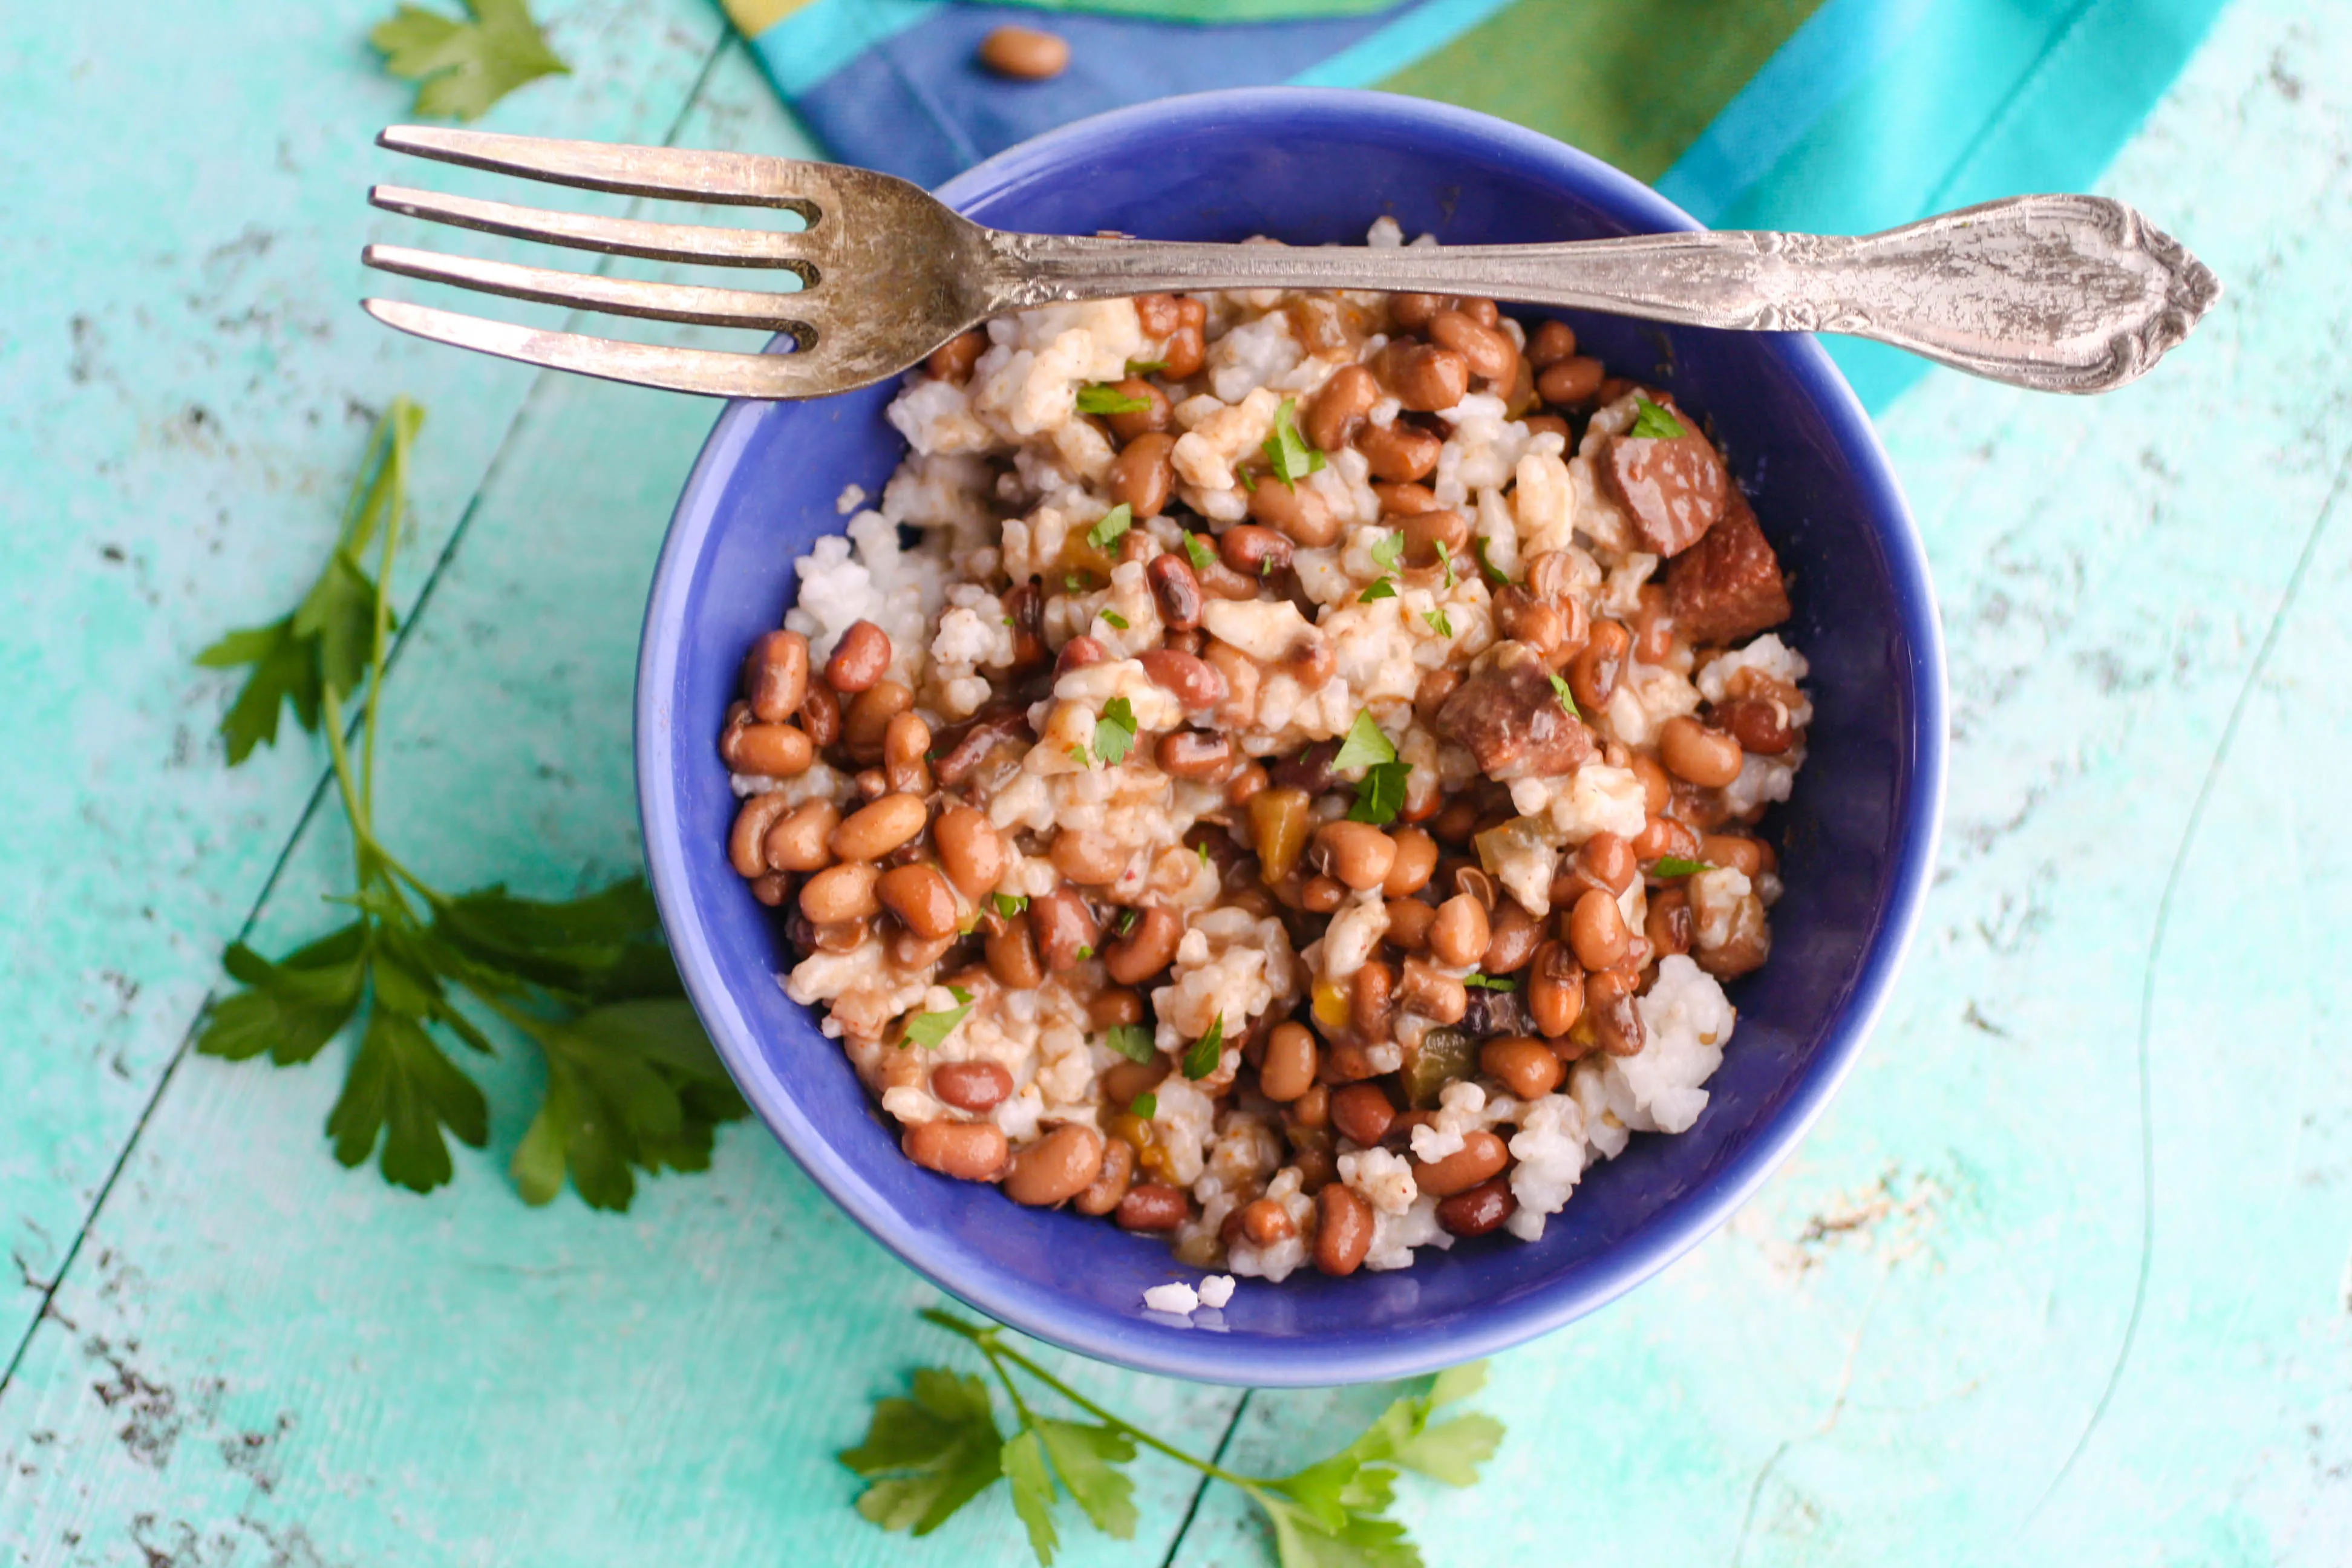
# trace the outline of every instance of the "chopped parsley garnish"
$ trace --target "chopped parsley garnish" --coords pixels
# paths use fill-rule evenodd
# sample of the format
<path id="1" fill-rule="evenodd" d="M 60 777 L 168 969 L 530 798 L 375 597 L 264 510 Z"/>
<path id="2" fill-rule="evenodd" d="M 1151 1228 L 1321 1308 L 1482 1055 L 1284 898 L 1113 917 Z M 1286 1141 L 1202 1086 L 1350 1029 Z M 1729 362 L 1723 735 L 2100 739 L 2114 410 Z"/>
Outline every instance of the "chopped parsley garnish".
<path id="1" fill-rule="evenodd" d="M 570 73 L 568 65 L 551 51 L 524 0 L 463 0 L 469 20 L 462 21 L 405 3 L 371 31 L 368 41 L 383 55 L 388 74 L 420 82 L 413 110 L 417 115 L 475 121 L 510 90 L 541 76 Z"/>
<path id="2" fill-rule="evenodd" d="M 1451 638 L 1454 635 L 1446 610 L 1441 608 L 1423 613 L 1423 618 L 1441 637 Z"/>
<path id="3" fill-rule="evenodd" d="M 1167 362 L 1156 360 L 1130 360 L 1126 363 L 1127 374 L 1131 378 L 1138 378 L 1162 372 L 1167 369 Z"/>
<path id="4" fill-rule="evenodd" d="M 928 1048 L 939 1047 L 970 1012 L 972 1001 L 971 994 L 960 987 L 949 986 L 949 990 L 960 1005 L 948 1010 L 929 1011 L 916 1015 L 908 1020 L 905 1032 L 905 1041 Z"/>
<path id="5" fill-rule="evenodd" d="M 1507 976 L 1489 976 L 1480 973 L 1474 972 L 1462 977 L 1463 984 L 1466 986 L 1502 992 L 1517 990 L 1517 980 Z"/>
<path id="6" fill-rule="evenodd" d="M 1550 673 L 1548 678 L 1560 705 L 1566 713 L 1572 718 L 1580 720 L 1581 715 L 1568 682 L 1556 673 Z"/>
<path id="7" fill-rule="evenodd" d="M 1357 786 L 1355 802 L 1349 814 L 1349 820 L 1384 826 L 1396 818 L 1404 802 L 1411 765 L 1400 760 L 1371 765 Z"/>
<path id="8" fill-rule="evenodd" d="M 1089 531 L 1087 536 L 1088 543 L 1097 550 L 1108 552 L 1119 538 L 1129 531 L 1132 525 L 1132 512 L 1129 504 L 1122 503 L 1107 511 Z"/>
<path id="9" fill-rule="evenodd" d="M 1686 435 L 1685 429 L 1668 410 L 1644 397 L 1636 396 L 1637 416 L 1628 434 L 1634 438 L 1677 439 Z"/>
<path id="10" fill-rule="evenodd" d="M 1651 868 L 1653 874 L 1668 879 L 1686 877 L 1713 868 L 1709 863 L 1674 856 L 1659 858 Z"/>
<path id="11" fill-rule="evenodd" d="M 1132 931 L 1139 918 L 1139 911 L 1132 907 L 1128 907 L 1122 910 L 1114 923 L 1114 933 L 1123 937 Z"/>
<path id="12" fill-rule="evenodd" d="M 1211 860 L 1205 841 L 1196 846 L 1201 864 L 1205 868 Z"/>
<path id="13" fill-rule="evenodd" d="M 1325 455 L 1306 444 L 1296 426 L 1297 399 L 1286 398 L 1276 412 L 1273 430 L 1262 447 L 1272 476 L 1295 491 L 1296 481 L 1325 468 Z"/>
<path id="14" fill-rule="evenodd" d="M 1217 559 L 1215 552 L 1197 534 L 1188 531 L 1183 535 L 1184 546 L 1187 555 L 1196 571 L 1204 571 L 1210 568 Z"/>
<path id="15" fill-rule="evenodd" d="M 1075 594 L 1083 591 L 1085 586 L 1085 580 L 1078 573 L 1065 574 L 1064 585 L 1066 592 Z"/>
<path id="16" fill-rule="evenodd" d="M 1083 766 L 1087 765 L 1089 762 L 1088 754 L 1083 746 L 1074 745 L 1068 748 L 1066 754 L 1074 761 Z"/>
<path id="17" fill-rule="evenodd" d="M 1487 541 L 1484 535 L 1475 538 L 1473 542 L 1473 552 L 1483 574 L 1491 586 L 1506 585 L 1511 581 L 1507 574 L 1492 563 L 1487 552 Z"/>
<path id="18" fill-rule="evenodd" d="M 1156 1093 L 1147 1091 L 1138 1096 L 1129 1105 L 1129 1112 L 1141 1120 L 1149 1121 L 1156 1114 L 1157 1105 Z M 1130 1026 L 1136 1028 L 1140 1029 L 1140 1026 Z M 1137 1058 L 1142 1060 L 1149 1058 Z"/>
<path id="19" fill-rule="evenodd" d="M 1370 554 L 1376 564 L 1381 569 L 1381 574 L 1359 595 L 1359 603 L 1370 603 L 1395 597 L 1396 592 L 1391 575 L 1400 569 L 1405 537 L 1402 531 L 1392 531 L 1370 547 Z"/>
<path id="20" fill-rule="evenodd" d="M 1396 761 L 1395 748 L 1365 709 L 1360 710 L 1330 766 L 1335 769 L 1347 769 Z"/>
<path id="21" fill-rule="evenodd" d="M 1009 895 L 999 892 L 992 895 L 993 908 L 1000 917 L 1009 920 L 1024 910 L 1029 900 L 1025 895 Z"/>
<path id="22" fill-rule="evenodd" d="M 1116 629 L 1122 630 L 1129 629 L 1130 623 L 1124 616 L 1114 610 L 1105 609 L 1099 613 L 1102 619 Z"/>
<path id="23" fill-rule="evenodd" d="M 1076 395 L 1076 411 L 1082 415 L 1109 416 L 1149 411 L 1152 405 L 1149 399 L 1122 393 L 1116 384 L 1097 384 L 1082 387 Z"/>
<path id="24" fill-rule="evenodd" d="M 1113 1026 L 1106 1036 L 1106 1044 L 1113 1050 L 1130 1060 L 1139 1063 L 1149 1063 L 1156 1055 L 1151 1031 L 1141 1024 L 1125 1024 Z"/>
<path id="25" fill-rule="evenodd" d="M 1129 699 L 1115 696 L 1106 703 L 1103 713 L 1097 722 L 1094 739 L 1094 753 L 1108 765 L 1118 765 L 1132 749 L 1137 731 L 1137 725 Z"/>
<path id="26" fill-rule="evenodd" d="M 1197 1080 L 1206 1078 L 1215 1071 L 1221 1060 L 1223 1046 L 1222 1012 L 1214 1016 L 1207 1032 L 1186 1051 L 1181 1065 L 1184 1075 L 1188 1079 Z"/>
<path id="27" fill-rule="evenodd" d="M 1081 944 L 1077 949 L 1076 954 L 1076 959 L 1080 962 L 1091 960 L 1095 955 L 1095 948 L 1089 944 Z"/>
<path id="28" fill-rule="evenodd" d="M 1371 603 L 1396 597 L 1396 590 L 1392 578 L 1383 575 L 1364 589 L 1359 596 L 1359 603 Z"/>

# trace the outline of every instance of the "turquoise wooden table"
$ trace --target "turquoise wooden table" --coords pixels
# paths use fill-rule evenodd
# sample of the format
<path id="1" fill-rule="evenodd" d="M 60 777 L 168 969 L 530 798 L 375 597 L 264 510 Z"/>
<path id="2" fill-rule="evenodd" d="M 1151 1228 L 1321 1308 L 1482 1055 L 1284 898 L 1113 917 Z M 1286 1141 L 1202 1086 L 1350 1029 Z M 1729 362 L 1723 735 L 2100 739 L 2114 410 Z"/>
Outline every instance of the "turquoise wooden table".
<path id="1" fill-rule="evenodd" d="M 933 1294 L 833 1210 L 755 1124 L 726 1128 L 710 1173 L 651 1181 L 626 1216 L 522 1205 L 504 1173 L 534 1095 L 523 1058 L 491 1065 L 491 1144 L 425 1199 L 334 1164 L 320 1132 L 340 1071 L 225 1065 L 188 1051 L 225 942 L 247 929 L 269 951 L 324 929 L 320 894 L 350 853 L 307 739 L 226 771 L 213 731 L 231 684 L 188 663 L 224 627 L 275 615 L 316 569 L 373 412 L 403 391 L 428 406 L 378 820 L 429 879 L 561 895 L 635 866 L 628 721 L 637 617 L 667 511 L 714 410 L 705 404 L 531 374 L 397 338 L 358 314 L 360 243 L 407 235 L 361 200 L 394 166 L 368 139 L 407 105 L 362 43 L 384 0 L 293 6 L 13 6 L 0 28 L 0 480 L 6 510 L 0 806 L 0 1563 L 1022 1563 L 1027 1554 L 1001 1492 L 921 1543 L 874 1531 L 832 1458 L 911 1363 L 950 1352 L 912 1313 Z M 1503 1359 L 1485 1403 L 1511 1430 L 1486 1482 L 1463 1494 L 1408 1482 L 1401 1509 L 1434 1563 L 2342 1563 L 2352 1559 L 2352 944 L 2345 936 L 2352 772 L 2352 11 L 2329 0 L 2238 0 L 2107 181 L 2189 242 L 2231 289 L 2198 337 L 2143 384 L 2096 402 L 2041 399 L 1938 374 L 1897 403 L 1884 426 L 1931 545 L 1951 645 L 1956 746 L 1938 883 L 1906 980 L 1862 1067 L 1801 1152 L 1727 1228 L 1627 1300 Z M 705 0 L 562 0 L 541 7 L 576 73 L 518 93 L 489 121 L 499 129 L 793 153 L 806 145 Z M 1321 1452 L 1344 1394 L 1245 1395 L 1076 1367 L 1108 1403 L 1244 1466 Z M 1256 1563 L 1266 1551 L 1245 1505 L 1145 1462 L 1133 1545 L 1071 1530 L 1067 1563 Z"/>

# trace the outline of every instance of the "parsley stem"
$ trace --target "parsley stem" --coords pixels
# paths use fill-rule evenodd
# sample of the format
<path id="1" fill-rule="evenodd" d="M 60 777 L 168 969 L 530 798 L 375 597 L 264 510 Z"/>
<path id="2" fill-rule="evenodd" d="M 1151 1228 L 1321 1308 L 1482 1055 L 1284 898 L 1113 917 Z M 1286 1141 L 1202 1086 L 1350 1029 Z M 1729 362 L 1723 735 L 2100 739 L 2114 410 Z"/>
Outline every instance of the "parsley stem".
<path id="1" fill-rule="evenodd" d="M 388 417 L 390 447 L 383 459 L 386 498 L 383 544 L 374 588 L 370 674 L 362 717 L 362 796 L 372 809 L 378 700 L 384 679 L 389 628 L 391 584 L 405 495 L 410 431 L 414 428 L 404 397 L 395 401 Z"/>
<path id="2" fill-rule="evenodd" d="M 371 815 L 356 789 L 347 745 L 343 738 L 343 723 L 335 693 L 331 689 L 321 691 L 321 731 L 326 735 L 341 798 L 354 838 L 355 868 L 359 881 L 364 886 L 377 867 L 405 882 L 430 904 L 436 907 L 447 901 L 445 897 L 400 862 L 373 834 Z"/>

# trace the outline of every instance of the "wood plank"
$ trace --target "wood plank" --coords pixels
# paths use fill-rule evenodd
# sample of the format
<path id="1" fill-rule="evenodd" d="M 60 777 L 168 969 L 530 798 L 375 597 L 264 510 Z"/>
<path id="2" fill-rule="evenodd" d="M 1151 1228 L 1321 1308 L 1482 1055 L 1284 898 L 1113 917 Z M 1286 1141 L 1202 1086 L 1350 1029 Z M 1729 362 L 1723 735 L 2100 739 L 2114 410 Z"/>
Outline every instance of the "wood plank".
<path id="1" fill-rule="evenodd" d="M 1556 1561 L 1825 1564 L 2033 1563 L 2342 1563 L 2352 1552 L 2344 1200 L 2352 1155 L 2352 1077 L 2339 1043 L 2352 1004 L 2338 905 L 2352 858 L 2337 831 L 2352 738 L 2340 685 L 2352 616 L 2352 374 L 2341 353 L 2352 323 L 2341 286 L 2352 200 L 2339 175 L 2352 152 L 2352 16 L 2305 0 L 2242 0 L 2105 183 L 2189 239 L 2232 290 L 2199 338 L 2147 382 L 2095 402 L 2033 398 L 1937 374 L 1892 411 L 1885 431 L 1931 543 L 1951 649 L 1958 731 L 1946 839 L 1924 935 L 1878 1037 L 1819 1130 L 1736 1223 L 1630 1299 L 1498 1363 L 1486 1400 L 1513 1433 L 1491 1479 L 1466 1495 L 1408 1482 L 1404 1510 L 1433 1563 Z M 1325 1400 L 1258 1395 L 1235 1436 L 1236 1464 L 1287 1469 L 1329 1447 Z M 1213 1491 L 1181 1553 L 1188 1565 L 1264 1562 L 1249 1505 Z M 2153 1245 L 2145 1246 L 2144 1151 L 2152 1166 Z"/>
<path id="2" fill-rule="evenodd" d="M 524 369 L 463 356 L 388 332 L 359 314 L 359 246 L 394 221 L 364 205 L 364 187 L 407 163 L 371 146 L 375 129 L 405 116 L 413 89 L 377 70 L 363 37 L 390 8 L 380 0 L 336 0 L 287 10 L 27 6 L 5 28 L 11 86 L 0 150 L 0 294 L 18 306 L 0 332 L 0 472 L 8 475 L 12 547 L 0 563 L 0 672 L 12 694 L 10 744 L 0 757 L 0 971 L 16 1005 L 0 1064 L 0 1346 L 16 1347 L 215 976 L 216 953 L 246 920 L 321 771 L 317 751 L 298 743 L 226 772 L 212 730 L 234 684 L 187 661 L 229 626 L 274 619 L 318 570 L 329 525 L 376 405 L 404 389 L 433 407 L 435 458 L 417 483 L 415 563 L 429 562 L 450 538 L 531 381 Z M 534 83 L 493 111 L 499 129 L 656 141 L 670 130 L 722 31 L 702 0 L 561 0 L 541 9 L 576 76 Z M 488 188 L 481 177 L 447 170 L 432 178 L 448 188 Z M 469 236 L 477 255 L 520 249 Z"/>

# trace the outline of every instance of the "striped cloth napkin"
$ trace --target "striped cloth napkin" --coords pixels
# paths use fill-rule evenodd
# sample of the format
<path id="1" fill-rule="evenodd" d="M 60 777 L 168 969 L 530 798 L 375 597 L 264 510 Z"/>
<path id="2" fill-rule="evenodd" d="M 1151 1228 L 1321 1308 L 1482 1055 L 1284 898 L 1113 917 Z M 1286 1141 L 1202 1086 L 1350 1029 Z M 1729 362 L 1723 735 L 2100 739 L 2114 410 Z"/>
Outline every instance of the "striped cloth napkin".
<path id="1" fill-rule="evenodd" d="M 2089 187 L 2177 73 L 2224 0 L 720 0 L 782 91 L 835 157 L 934 185 L 999 150 L 1075 118 L 1171 94 L 1250 84 L 1374 87 L 1476 108 L 1562 139 L 1646 181 L 1709 226 L 1861 234 L 2000 195 Z M 980 39 L 1008 21 L 1046 26 L 1070 42 L 1070 68 L 1046 83 L 1004 81 L 975 64 Z M 1882 408 L 1922 373 L 1923 363 L 1891 350 L 1836 338 L 1825 340 L 1869 407 Z"/>

